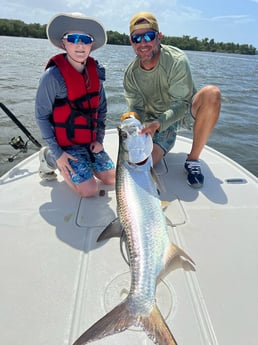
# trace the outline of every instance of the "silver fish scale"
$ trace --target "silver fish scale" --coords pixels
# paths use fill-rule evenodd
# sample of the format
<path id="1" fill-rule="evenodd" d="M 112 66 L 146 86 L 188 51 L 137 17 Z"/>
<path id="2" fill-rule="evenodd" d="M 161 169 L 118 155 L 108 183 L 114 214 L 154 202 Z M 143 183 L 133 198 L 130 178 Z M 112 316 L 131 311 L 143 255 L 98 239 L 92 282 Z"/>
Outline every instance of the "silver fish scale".
<path id="1" fill-rule="evenodd" d="M 117 186 L 118 214 L 120 221 L 123 225 L 126 232 L 130 258 L 131 278 L 131 287 L 129 297 L 130 302 L 129 305 L 133 312 L 148 313 L 154 304 L 155 300 L 156 282 L 157 278 L 164 267 L 164 254 L 169 246 L 170 242 L 168 237 L 166 221 L 161 207 L 156 185 L 153 180 L 150 172 L 151 164 L 150 160 L 142 166 L 131 165 L 124 161 L 120 166 L 117 176 Z"/>

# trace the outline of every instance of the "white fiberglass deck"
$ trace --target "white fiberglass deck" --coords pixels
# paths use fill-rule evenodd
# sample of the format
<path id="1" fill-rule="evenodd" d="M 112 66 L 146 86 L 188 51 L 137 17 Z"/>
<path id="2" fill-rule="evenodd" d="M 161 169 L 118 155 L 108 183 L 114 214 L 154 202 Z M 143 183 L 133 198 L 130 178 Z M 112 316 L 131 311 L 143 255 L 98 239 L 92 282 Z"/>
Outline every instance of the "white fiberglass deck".
<path id="1" fill-rule="evenodd" d="M 1 274 L 0 295 L 0 343 L 4 345 L 24 344 L 29 345 L 71 345 L 80 334 L 124 298 L 130 285 L 129 269 L 121 256 L 118 238 L 96 244 L 97 237 L 116 215 L 115 189 L 100 185 L 105 195 L 87 199 L 78 198 L 66 185 L 60 175 L 55 182 L 41 182 L 37 172 L 38 166 L 38 155 L 34 154 L 0 178 L 1 199 L 0 204 L 0 270 Z M 258 313 L 258 187 L 257 178 L 235 163 L 207 147 L 201 157 L 205 183 L 202 189 L 196 190 L 187 186 L 183 166 L 191 142 L 179 136 L 175 148 L 167 156 L 166 165 L 162 164 L 156 169 L 164 189 L 160 198 L 167 201 L 166 214 L 174 226 L 169 228 L 171 239 L 185 250 L 196 263 L 195 270 L 188 264 L 175 259 L 175 267 L 158 286 L 157 297 L 160 308 L 179 345 L 258 345 L 257 317 Z M 149 345 L 153 344 L 142 331 L 132 329 L 95 342 L 96 345 Z M 116 162 L 118 139 L 117 130 L 106 131 L 105 148 Z"/>

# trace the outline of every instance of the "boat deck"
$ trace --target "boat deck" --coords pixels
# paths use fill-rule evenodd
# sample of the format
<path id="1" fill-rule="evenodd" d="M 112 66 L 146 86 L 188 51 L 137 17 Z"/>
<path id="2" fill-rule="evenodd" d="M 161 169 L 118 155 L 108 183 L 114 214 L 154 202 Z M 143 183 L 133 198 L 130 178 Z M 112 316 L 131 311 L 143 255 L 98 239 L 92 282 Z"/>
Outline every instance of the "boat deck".
<path id="1" fill-rule="evenodd" d="M 38 152 L 19 164 L 0 178 L 1 197 L 0 204 L 0 270 L 1 274 L 0 295 L 0 343 L 7 345 L 21 344 L 32 345 L 71 345 L 79 335 L 124 298 L 130 286 L 129 268 L 121 256 L 119 239 L 115 238 L 101 243 L 96 242 L 97 237 L 116 216 L 115 188 L 100 184 L 100 194 L 93 198 L 80 198 L 70 190 L 60 176 L 54 182 L 42 182 L 38 175 Z M 171 240 L 183 248 L 195 262 L 195 267 L 179 259 L 175 260 L 174 266 L 157 287 L 157 300 L 159 307 L 179 345 L 258 345 L 257 319 L 258 311 L 258 269 L 258 187 L 257 178 L 230 159 L 207 147 L 201 157 L 205 183 L 203 189 L 192 189 L 187 185 L 183 167 L 191 141 L 179 136 L 174 149 L 156 169 L 163 187 L 161 198 L 166 204 L 165 212 L 171 223 L 169 229 Z M 149 345 L 153 344 L 141 330 L 131 329 L 122 333 L 97 341 L 95 345 L 134 345 Z M 108 130 L 105 140 L 105 148 L 116 162 L 118 135 L 116 130 Z"/>

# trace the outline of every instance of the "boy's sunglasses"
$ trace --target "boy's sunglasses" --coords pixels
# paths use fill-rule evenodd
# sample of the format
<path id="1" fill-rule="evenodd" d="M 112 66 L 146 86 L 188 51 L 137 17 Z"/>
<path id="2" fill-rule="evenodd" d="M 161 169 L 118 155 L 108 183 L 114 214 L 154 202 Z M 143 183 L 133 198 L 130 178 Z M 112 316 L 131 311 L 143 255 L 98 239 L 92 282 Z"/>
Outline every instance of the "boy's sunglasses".
<path id="1" fill-rule="evenodd" d="M 86 34 L 78 34 L 75 33 L 71 34 L 67 34 L 62 37 L 65 39 L 67 39 L 67 41 L 74 44 L 78 44 L 80 42 L 86 45 L 89 44 L 90 44 L 95 40 L 92 37 Z"/>
<path id="2" fill-rule="evenodd" d="M 158 33 L 159 32 L 154 31 L 150 31 L 148 32 L 147 32 L 143 34 L 135 34 L 131 35 L 131 41 L 134 43 L 140 43 L 144 37 L 144 39 L 147 43 L 148 42 L 153 41 L 156 37 Z"/>

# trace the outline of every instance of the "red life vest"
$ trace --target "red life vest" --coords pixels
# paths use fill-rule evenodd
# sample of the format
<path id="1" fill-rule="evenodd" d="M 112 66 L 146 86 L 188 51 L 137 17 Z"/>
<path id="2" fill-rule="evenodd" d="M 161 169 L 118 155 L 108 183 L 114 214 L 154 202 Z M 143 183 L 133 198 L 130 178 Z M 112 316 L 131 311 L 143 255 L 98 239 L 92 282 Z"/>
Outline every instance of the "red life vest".
<path id="1" fill-rule="evenodd" d="M 99 93 L 100 89 L 100 83 L 94 58 L 88 57 L 86 67 L 88 72 L 82 74 L 74 69 L 65 57 L 65 54 L 58 54 L 50 59 L 46 68 L 55 65 L 58 67 L 64 79 L 67 90 L 67 98 L 55 100 L 53 111 L 53 124 L 57 141 L 60 146 L 71 146 L 81 144 L 88 144 L 96 140 L 96 136 L 98 121 Z"/>

